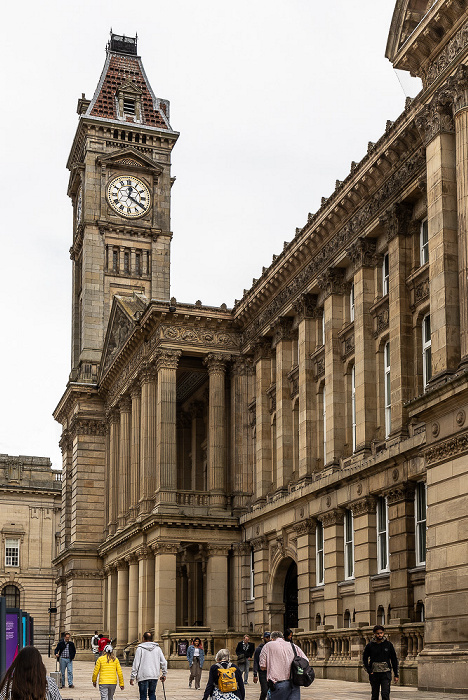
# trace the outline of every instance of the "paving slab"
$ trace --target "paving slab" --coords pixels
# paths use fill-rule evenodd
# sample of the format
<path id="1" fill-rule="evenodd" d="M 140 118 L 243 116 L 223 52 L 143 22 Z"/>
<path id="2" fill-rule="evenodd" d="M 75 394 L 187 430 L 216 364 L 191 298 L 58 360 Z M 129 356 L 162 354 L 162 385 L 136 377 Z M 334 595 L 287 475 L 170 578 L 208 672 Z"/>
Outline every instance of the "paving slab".
<path id="1" fill-rule="evenodd" d="M 370 700 L 370 688 L 369 684 L 332 680 L 316 679 L 311 687 L 301 690 L 302 700 Z M 62 700 L 99 700 L 99 690 L 94 688 L 91 681 L 94 665 L 91 661 L 74 661 L 74 689 L 66 687 L 61 690 Z M 208 677 L 208 668 L 203 670 L 201 682 L 201 689 L 197 691 L 188 688 L 188 681 L 189 673 L 188 669 L 169 669 L 167 679 L 165 684 L 166 700 L 201 700 Z M 466 694 L 419 691 L 417 688 L 392 685 L 391 694 L 391 700 L 468 700 Z M 117 689 L 113 700 L 139 700 L 138 685 L 130 686 L 130 667 L 122 666 L 125 685 L 124 691 Z M 260 693 L 259 685 L 252 682 L 250 676 L 250 681 L 246 688 L 246 700 L 258 700 Z M 44 657 L 44 661 L 48 673 L 56 670 L 55 660 Z M 164 700 L 161 684 L 157 685 L 157 700 Z"/>

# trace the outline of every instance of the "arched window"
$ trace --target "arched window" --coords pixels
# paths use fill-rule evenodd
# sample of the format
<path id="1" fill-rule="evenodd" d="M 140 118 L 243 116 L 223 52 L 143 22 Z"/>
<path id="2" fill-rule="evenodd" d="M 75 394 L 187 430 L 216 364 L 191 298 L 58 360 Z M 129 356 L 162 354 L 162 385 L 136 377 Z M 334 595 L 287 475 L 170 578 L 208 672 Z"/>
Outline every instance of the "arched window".
<path id="1" fill-rule="evenodd" d="M 15 585 L 9 584 L 4 587 L 2 591 L 2 595 L 6 600 L 6 608 L 20 608 L 20 591 Z"/>
<path id="2" fill-rule="evenodd" d="M 344 626 L 345 628 L 349 628 L 351 625 L 351 617 L 350 612 L 347 608 L 344 613 Z"/>
<path id="3" fill-rule="evenodd" d="M 383 607 L 384 606 L 379 606 L 377 610 L 377 624 L 385 625 L 385 611 Z"/>

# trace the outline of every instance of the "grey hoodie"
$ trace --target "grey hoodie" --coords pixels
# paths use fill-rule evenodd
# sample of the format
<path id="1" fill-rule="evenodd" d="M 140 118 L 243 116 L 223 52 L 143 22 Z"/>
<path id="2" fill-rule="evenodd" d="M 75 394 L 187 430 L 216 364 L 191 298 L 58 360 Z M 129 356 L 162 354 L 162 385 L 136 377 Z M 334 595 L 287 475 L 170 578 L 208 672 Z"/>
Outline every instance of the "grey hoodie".
<path id="1" fill-rule="evenodd" d="M 159 679 L 160 675 L 167 676 L 167 662 L 157 642 L 143 642 L 138 646 L 136 650 L 131 672 L 131 680 L 136 678 L 137 682 L 152 679 Z"/>

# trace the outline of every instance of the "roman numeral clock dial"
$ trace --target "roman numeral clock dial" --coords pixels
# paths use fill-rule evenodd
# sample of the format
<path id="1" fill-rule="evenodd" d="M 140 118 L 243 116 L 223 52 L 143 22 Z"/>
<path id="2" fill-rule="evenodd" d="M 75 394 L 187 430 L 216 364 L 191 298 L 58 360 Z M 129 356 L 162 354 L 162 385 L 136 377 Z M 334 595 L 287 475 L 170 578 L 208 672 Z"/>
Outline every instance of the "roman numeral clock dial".
<path id="1" fill-rule="evenodd" d="M 107 187 L 107 200 L 112 209 L 125 218 L 137 218 L 147 213 L 150 207 L 150 193 L 148 188 L 142 180 L 133 176 L 126 175 L 112 178 Z"/>

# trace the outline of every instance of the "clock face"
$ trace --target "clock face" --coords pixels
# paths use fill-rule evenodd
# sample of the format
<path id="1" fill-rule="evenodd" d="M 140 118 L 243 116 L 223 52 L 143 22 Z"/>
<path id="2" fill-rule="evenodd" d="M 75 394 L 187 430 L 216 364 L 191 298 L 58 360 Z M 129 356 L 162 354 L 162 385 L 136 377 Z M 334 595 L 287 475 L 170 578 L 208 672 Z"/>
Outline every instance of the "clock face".
<path id="1" fill-rule="evenodd" d="M 141 179 L 128 175 L 123 175 L 114 178 L 110 181 L 107 187 L 107 199 L 110 206 L 121 216 L 128 218 L 136 218 L 141 216 L 148 212 L 150 205 L 150 193 L 148 188 Z"/>

